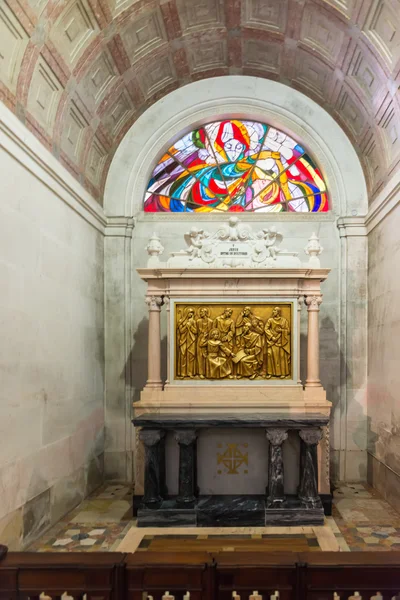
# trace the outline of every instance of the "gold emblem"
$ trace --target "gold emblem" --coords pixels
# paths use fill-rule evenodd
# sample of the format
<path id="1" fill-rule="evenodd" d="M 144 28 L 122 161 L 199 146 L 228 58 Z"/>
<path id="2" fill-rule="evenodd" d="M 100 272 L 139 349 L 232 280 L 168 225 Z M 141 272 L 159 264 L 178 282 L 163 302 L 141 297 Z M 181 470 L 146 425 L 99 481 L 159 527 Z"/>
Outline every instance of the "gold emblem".
<path id="1" fill-rule="evenodd" d="M 273 303 L 256 304 L 232 303 L 228 305 L 216 304 L 184 304 L 176 303 L 175 308 L 175 376 L 179 379 L 269 379 L 273 378 L 288 379 L 292 377 L 291 355 L 292 333 L 292 303 L 271 304 Z"/>
<path id="2" fill-rule="evenodd" d="M 224 453 L 217 453 L 217 465 L 222 465 L 227 468 L 227 474 L 239 474 L 238 468 L 244 465 L 248 466 L 248 452 L 242 452 L 238 446 L 248 447 L 248 444 L 227 443 L 227 447 Z M 219 469 L 218 473 L 220 474 L 223 472 Z M 244 474 L 248 472 L 247 470 L 244 470 Z"/>

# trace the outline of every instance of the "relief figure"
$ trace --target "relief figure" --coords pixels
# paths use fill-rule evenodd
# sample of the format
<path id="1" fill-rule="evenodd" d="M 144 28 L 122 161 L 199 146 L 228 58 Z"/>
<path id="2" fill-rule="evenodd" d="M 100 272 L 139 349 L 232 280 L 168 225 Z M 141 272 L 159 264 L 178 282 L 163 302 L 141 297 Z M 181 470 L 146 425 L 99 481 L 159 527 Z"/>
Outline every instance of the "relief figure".
<path id="1" fill-rule="evenodd" d="M 232 314 L 233 312 L 231 308 L 225 308 L 222 315 L 217 317 L 214 322 L 214 328 L 220 332 L 220 338 L 231 351 L 232 351 L 235 332 L 235 328 L 234 321 L 232 318 Z"/>
<path id="2" fill-rule="evenodd" d="M 262 350 L 257 356 L 259 369 L 261 374 L 266 375 L 267 363 L 267 350 L 266 339 L 264 329 L 264 322 L 258 317 L 254 316 L 251 322 L 251 326 L 252 330 L 260 335 L 261 341 Z"/>
<path id="3" fill-rule="evenodd" d="M 221 335 L 219 330 L 215 328 L 211 330 L 207 344 L 206 369 L 206 377 L 210 379 L 221 379 L 228 376 L 231 376 L 232 368 L 232 362 L 230 359 L 231 351 L 224 342 L 220 339 Z"/>
<path id="4" fill-rule="evenodd" d="M 236 345 L 239 349 L 241 345 L 241 337 L 243 334 L 244 324 L 248 323 L 251 325 L 253 314 L 250 307 L 246 305 L 237 318 L 235 326 Z"/>
<path id="5" fill-rule="evenodd" d="M 274 376 L 284 378 L 290 375 L 290 334 L 289 323 L 281 314 L 281 308 L 275 307 L 272 312 L 272 316 L 267 321 L 265 328 L 265 332 L 267 347 L 267 378 Z"/>
<path id="6" fill-rule="evenodd" d="M 176 310 L 176 345 L 175 352 L 176 377 L 182 379 L 262 379 L 279 378 L 284 379 L 291 376 L 291 309 L 288 303 L 281 307 L 262 303 L 249 306 L 243 304 L 222 306 L 217 303 L 180 306 Z"/>
<path id="7" fill-rule="evenodd" d="M 197 331 L 198 335 L 197 340 L 196 355 L 197 365 L 197 373 L 202 380 L 205 376 L 206 370 L 207 344 L 209 334 L 213 325 L 212 319 L 209 316 L 210 312 L 208 308 L 202 307 L 199 311 L 199 317 L 197 320 Z"/>
<path id="8" fill-rule="evenodd" d="M 260 364 L 260 356 L 262 358 L 262 343 L 260 334 L 251 330 L 251 323 L 247 322 L 243 325 L 243 327 L 241 338 L 241 348 L 232 360 L 236 363 L 236 374 L 237 378 L 246 377 L 253 379 L 259 374 Z"/>
<path id="9" fill-rule="evenodd" d="M 177 326 L 177 350 L 178 356 L 177 373 L 178 377 L 192 377 L 196 375 L 196 352 L 197 330 L 197 324 L 195 318 L 195 310 L 189 306 L 184 309 L 183 315 L 179 318 Z"/>

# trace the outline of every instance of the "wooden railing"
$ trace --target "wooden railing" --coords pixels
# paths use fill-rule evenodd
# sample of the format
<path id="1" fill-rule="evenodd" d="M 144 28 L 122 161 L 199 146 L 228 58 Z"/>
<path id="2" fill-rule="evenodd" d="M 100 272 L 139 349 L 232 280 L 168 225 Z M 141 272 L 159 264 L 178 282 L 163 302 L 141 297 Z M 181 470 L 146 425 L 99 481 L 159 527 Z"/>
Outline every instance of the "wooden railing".
<path id="1" fill-rule="evenodd" d="M 400 600 L 400 552 L 321 553 L 237 553 L 231 552 L 209 553 L 199 552 L 176 554 L 139 552 L 133 554 L 107 553 L 9 553 L 0 560 L 0 599 L 45 600 L 276 600 Z"/>

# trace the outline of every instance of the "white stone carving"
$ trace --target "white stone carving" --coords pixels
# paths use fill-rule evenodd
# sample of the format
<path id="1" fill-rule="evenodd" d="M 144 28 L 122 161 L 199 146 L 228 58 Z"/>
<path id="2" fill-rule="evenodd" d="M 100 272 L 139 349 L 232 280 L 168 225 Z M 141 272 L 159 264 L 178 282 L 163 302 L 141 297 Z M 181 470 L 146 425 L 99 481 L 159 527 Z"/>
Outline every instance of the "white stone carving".
<path id="1" fill-rule="evenodd" d="M 322 252 L 323 248 L 320 243 L 318 236 L 313 232 L 310 238 L 309 237 L 308 243 L 304 250 L 304 252 L 310 257 L 308 265 L 314 268 L 320 268 L 320 261 L 318 257 Z"/>
<path id="2" fill-rule="evenodd" d="M 148 260 L 147 266 L 150 267 L 158 266 L 160 263 L 159 256 L 163 253 L 164 249 L 161 243 L 159 238 L 156 233 L 153 233 L 146 248 L 147 251 L 150 258 Z"/>
<path id="3" fill-rule="evenodd" d="M 187 245 L 187 249 L 172 253 L 166 263 L 161 263 L 159 257 L 164 249 L 158 236 L 153 234 L 146 248 L 149 255 L 147 267 L 161 266 L 169 268 L 181 267 L 216 268 L 233 268 L 237 267 L 252 268 L 302 268 L 298 253 L 281 250 L 280 247 L 283 237 L 274 226 L 254 232 L 250 225 L 240 222 L 238 217 L 232 216 L 227 223 L 223 225 L 213 234 L 193 226 L 184 236 Z M 316 234 L 312 234 L 305 251 L 310 257 L 308 262 L 305 266 L 311 268 L 320 268 L 320 262 L 318 256 L 323 249 Z"/>

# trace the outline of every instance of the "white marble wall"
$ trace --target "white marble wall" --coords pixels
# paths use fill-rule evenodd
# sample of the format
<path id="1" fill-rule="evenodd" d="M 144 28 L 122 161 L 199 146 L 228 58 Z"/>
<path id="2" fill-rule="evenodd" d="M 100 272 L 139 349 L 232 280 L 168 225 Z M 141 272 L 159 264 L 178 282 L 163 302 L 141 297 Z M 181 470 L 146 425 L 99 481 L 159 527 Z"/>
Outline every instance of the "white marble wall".
<path id="1" fill-rule="evenodd" d="M 400 205 L 398 205 L 368 233 L 369 248 L 368 291 L 369 297 L 368 324 L 368 427 L 369 481 L 400 511 L 400 401 L 399 397 L 400 381 L 400 307 L 399 299 L 400 285 Z"/>
<path id="2" fill-rule="evenodd" d="M 104 339 L 103 236 L 100 225 L 93 226 L 87 209 L 78 203 L 79 185 L 69 188 L 71 178 L 36 141 L 31 149 L 38 159 L 32 162 L 27 150 L 32 135 L 19 124 L 15 132 L 19 145 L 0 128 L 0 146 L 4 143 L 8 151 L 1 149 L 0 158 L 0 398 L 0 540 L 13 549 L 23 547 L 72 508 L 102 481 L 104 442 Z M 102 211 L 92 203 L 92 216 Z M 46 170 L 38 163 L 44 161 Z"/>

